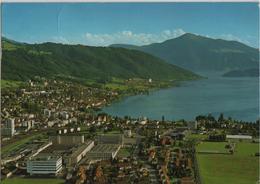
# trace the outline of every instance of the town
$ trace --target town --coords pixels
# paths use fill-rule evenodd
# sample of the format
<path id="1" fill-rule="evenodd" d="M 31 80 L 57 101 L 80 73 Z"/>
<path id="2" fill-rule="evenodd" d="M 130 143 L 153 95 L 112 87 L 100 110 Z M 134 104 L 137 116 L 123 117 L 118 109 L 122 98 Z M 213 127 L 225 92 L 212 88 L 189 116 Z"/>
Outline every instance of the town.
<path id="1" fill-rule="evenodd" d="M 255 122 L 242 122 L 227 118 L 222 114 L 217 119 L 210 115 L 194 117 L 195 121 L 171 121 L 165 120 L 164 116 L 159 120 L 151 120 L 147 117 L 132 118 L 128 116 L 122 117 L 114 117 L 101 111 L 103 107 L 110 104 L 124 96 L 120 90 L 81 85 L 77 83 L 61 80 L 46 79 L 38 77 L 27 81 L 26 83 L 17 88 L 2 88 L 1 104 L 1 182 L 8 184 L 15 180 L 21 183 L 35 183 L 35 179 L 54 183 L 91 183 L 140 183 L 144 184 L 149 183 L 182 184 L 203 183 L 206 165 L 200 165 L 201 161 L 213 155 L 234 157 L 240 152 L 240 146 L 252 147 L 247 155 L 251 155 L 250 161 L 255 160 L 257 164 L 259 153 L 258 147 L 259 139 L 259 119 Z M 252 167 L 257 172 L 257 165 Z M 148 84 L 153 82 L 150 78 Z"/>

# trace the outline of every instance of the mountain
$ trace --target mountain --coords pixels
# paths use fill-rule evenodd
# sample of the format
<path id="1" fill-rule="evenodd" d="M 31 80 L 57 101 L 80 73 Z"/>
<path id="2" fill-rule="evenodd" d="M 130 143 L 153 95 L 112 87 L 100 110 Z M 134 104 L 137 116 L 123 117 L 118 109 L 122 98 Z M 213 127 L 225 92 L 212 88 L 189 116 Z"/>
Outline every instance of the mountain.
<path id="1" fill-rule="evenodd" d="M 162 59 L 172 64 L 194 71 L 226 71 L 238 69 L 258 68 L 259 61 L 259 51 L 256 49 L 236 41 L 228 41 L 220 39 L 214 39 L 193 34 L 187 33 L 182 36 L 159 43 L 149 44 L 151 45 L 140 46 L 117 44 L 111 45 L 111 47 L 121 47 L 130 49 L 139 50 L 144 52 L 149 53 Z"/>
<path id="2" fill-rule="evenodd" d="M 259 77 L 259 69 L 257 68 L 251 68 L 253 69 L 239 70 L 233 70 L 228 72 L 222 75 L 225 77 Z"/>
<path id="3" fill-rule="evenodd" d="M 35 76 L 51 77 L 60 76 L 94 80 L 107 79 L 113 77 L 125 79 L 130 78 L 150 78 L 160 80 L 186 80 L 198 78 L 198 75 L 168 63 L 156 57 L 149 54 L 134 50 L 130 50 L 122 48 L 100 47 L 94 47 L 79 45 L 68 45 L 48 42 L 40 44 L 32 44 L 20 43 L 3 38 L 2 43 L 3 52 L 2 53 L 2 79 L 17 80 L 25 81 Z"/>

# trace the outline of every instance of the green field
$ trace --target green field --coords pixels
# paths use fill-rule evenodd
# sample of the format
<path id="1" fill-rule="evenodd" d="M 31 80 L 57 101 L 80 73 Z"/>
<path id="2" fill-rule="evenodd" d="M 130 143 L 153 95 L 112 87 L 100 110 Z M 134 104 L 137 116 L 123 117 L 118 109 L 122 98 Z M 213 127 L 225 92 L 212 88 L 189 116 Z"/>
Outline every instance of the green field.
<path id="1" fill-rule="evenodd" d="M 255 157 L 254 154 L 260 150 L 258 144 L 251 143 L 247 142 L 237 142 L 235 152 L 233 155 L 223 154 L 197 154 L 198 161 L 199 165 L 200 173 L 202 177 L 202 183 L 205 184 L 255 184 L 258 179 L 259 171 L 259 157 Z M 197 150 L 217 150 L 221 151 L 226 143 L 221 143 L 205 142 L 197 146 Z"/>
<path id="2" fill-rule="evenodd" d="M 28 137 L 21 139 L 13 143 L 7 145 L 3 147 L 2 146 L 1 153 L 3 155 L 16 150 L 17 149 L 18 149 L 22 146 L 28 142 L 36 139 L 42 135 L 40 133 L 29 137 Z"/>
<path id="3" fill-rule="evenodd" d="M 5 80 L 1 80 L 1 88 L 16 88 L 20 86 L 22 83 L 23 85 L 23 82 L 17 81 Z"/>
<path id="4" fill-rule="evenodd" d="M 53 178 L 54 179 L 46 178 L 9 178 L 11 179 L 6 179 L 2 181 L 1 180 L 1 184 L 47 184 L 45 183 L 50 184 L 63 184 L 66 182 L 62 179 L 61 179 Z"/>
<path id="5" fill-rule="evenodd" d="M 132 149 L 130 148 L 121 148 L 119 152 L 118 153 L 118 157 L 126 157 L 131 156 Z"/>
<path id="6" fill-rule="evenodd" d="M 225 145 L 229 144 L 226 142 L 202 142 L 197 146 L 196 150 L 199 151 L 212 151 L 225 152 L 229 152 L 227 151 L 229 150 L 225 149 Z"/>
<path id="7" fill-rule="evenodd" d="M 208 138 L 208 135 L 198 134 L 189 134 L 185 137 L 188 139 L 202 140 L 204 140 Z"/>

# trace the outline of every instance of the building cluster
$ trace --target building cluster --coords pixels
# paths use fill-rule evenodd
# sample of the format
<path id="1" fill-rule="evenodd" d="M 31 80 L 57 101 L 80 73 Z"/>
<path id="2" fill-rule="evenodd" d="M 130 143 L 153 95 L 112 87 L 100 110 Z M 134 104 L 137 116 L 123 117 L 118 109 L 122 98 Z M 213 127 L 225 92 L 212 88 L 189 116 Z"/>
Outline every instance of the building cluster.
<path id="1" fill-rule="evenodd" d="M 134 119 L 119 119 L 122 134 L 119 136 L 113 135 L 97 136 L 95 140 L 99 143 L 86 155 L 96 161 L 93 162 L 81 162 L 82 167 L 77 170 L 77 174 L 71 174 L 76 175 L 79 177 L 69 179 L 69 181 L 85 183 L 167 183 L 195 183 L 193 167 L 192 148 L 188 146 L 184 145 L 185 141 L 185 136 L 194 129 L 194 127 L 186 126 L 178 126 L 171 122 L 150 121 L 146 118 Z M 128 155 L 121 154 L 127 150 L 131 150 Z M 118 150 L 117 156 L 113 156 L 113 151 L 115 154 Z M 133 142 L 129 141 L 131 140 L 136 140 Z"/>
<path id="2" fill-rule="evenodd" d="M 1 160 L 2 169 L 9 168 L 7 167 L 15 162 L 18 169 L 26 170 L 28 174 L 33 175 L 45 175 L 61 176 L 67 173 L 73 172 L 78 168 L 81 163 L 90 163 L 99 161 L 104 160 L 111 160 L 115 159 L 120 149 L 123 145 L 123 135 L 121 134 L 108 136 L 104 135 L 97 136 L 96 140 L 86 140 L 83 134 L 79 132 L 71 133 L 66 133 L 58 134 L 59 130 L 57 133 L 51 134 L 45 142 L 41 141 L 37 141 L 35 144 L 32 142 L 28 145 L 26 145 L 21 149 L 14 153 L 10 156 L 8 156 Z"/>
<path id="3" fill-rule="evenodd" d="M 34 129 L 39 130 L 44 128 L 59 127 L 63 127 L 70 123 L 83 122 L 83 121 L 88 122 L 93 119 L 92 112 L 100 108 L 118 98 L 118 92 L 93 87 L 89 87 L 69 82 L 43 79 L 38 77 L 36 81 L 31 80 L 22 87 L 15 89 L 3 89 L 1 96 L 1 117 L 2 121 L 1 125 L 2 135 L 3 142 L 16 134 L 22 134 Z"/>
<path id="4" fill-rule="evenodd" d="M 60 177 L 66 179 L 67 183 L 95 183 L 99 184 L 106 183 L 166 183 L 196 183 L 194 152 L 193 147 L 186 138 L 190 134 L 208 134 L 214 132 L 216 127 L 222 130 L 229 131 L 227 136 L 230 140 L 243 138 L 251 140 L 253 136 L 244 134 L 253 131 L 256 127 L 246 124 L 238 125 L 222 119 L 218 124 L 210 117 L 198 117 L 196 122 L 176 121 L 166 121 L 163 116 L 161 121 L 149 119 L 145 117 L 135 118 L 127 117 L 113 117 L 104 113 L 98 113 L 98 110 L 119 97 L 119 93 L 101 88 L 89 87 L 74 83 L 54 80 L 39 79 L 27 82 L 25 86 L 15 90 L 2 91 L 1 138 L 3 151 L 1 155 L 1 168 L 2 176 L 9 177 L 16 174 L 33 177 L 44 176 Z M 6 149 L 14 143 L 18 143 L 14 148 Z M 215 135 L 214 139 L 220 138 Z M 150 79 L 149 83 L 153 83 Z"/>

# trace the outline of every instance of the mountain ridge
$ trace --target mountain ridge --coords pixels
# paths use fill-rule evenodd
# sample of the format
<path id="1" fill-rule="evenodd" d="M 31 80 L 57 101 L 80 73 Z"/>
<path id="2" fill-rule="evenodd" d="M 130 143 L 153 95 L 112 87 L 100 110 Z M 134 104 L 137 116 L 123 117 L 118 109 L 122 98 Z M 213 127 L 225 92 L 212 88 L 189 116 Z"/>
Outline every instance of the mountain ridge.
<path id="1" fill-rule="evenodd" d="M 162 59 L 140 51 L 126 49 L 122 48 L 100 47 L 96 47 L 80 45 L 73 45 L 47 42 L 39 44 L 30 44 L 15 42 L 3 37 L 2 42 L 3 53 L 2 56 L 2 79 L 17 80 L 27 80 L 36 75 L 45 77 L 62 76 L 69 76 L 77 78 L 99 80 L 107 80 L 113 77 L 126 79 L 135 77 L 142 78 L 152 78 L 156 80 L 187 80 L 199 78 L 199 76 L 189 71 L 165 62 Z"/>
<path id="2" fill-rule="evenodd" d="M 205 70 L 214 71 L 228 71 L 236 69 L 241 69 L 254 68 L 258 67 L 259 63 L 258 59 L 259 55 L 258 49 L 251 47 L 237 41 L 232 41 L 221 39 L 215 39 L 193 34 L 191 33 L 187 33 L 183 35 L 176 38 L 170 39 L 160 43 L 154 43 L 147 45 L 139 46 L 123 44 L 113 44 L 109 47 L 119 47 L 131 49 L 138 50 L 151 54 L 160 58 L 170 63 L 195 72 Z"/>
<path id="3" fill-rule="evenodd" d="M 240 70 L 233 70 L 223 74 L 222 76 L 225 77 L 259 77 L 259 69 L 257 68 L 250 68 L 252 69 Z"/>

